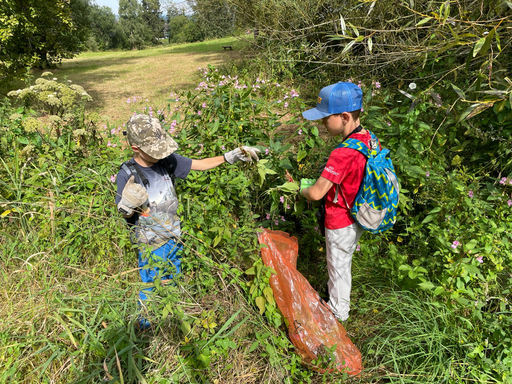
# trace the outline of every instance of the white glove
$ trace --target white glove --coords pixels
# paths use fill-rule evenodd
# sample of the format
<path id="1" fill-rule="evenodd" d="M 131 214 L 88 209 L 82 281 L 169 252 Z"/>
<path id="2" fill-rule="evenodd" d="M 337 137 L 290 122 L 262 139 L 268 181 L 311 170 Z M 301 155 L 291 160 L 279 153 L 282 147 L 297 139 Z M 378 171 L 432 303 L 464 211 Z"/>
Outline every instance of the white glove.
<path id="1" fill-rule="evenodd" d="M 261 151 L 257 148 L 246 146 L 242 146 L 241 148 L 237 148 L 231 151 L 224 154 L 225 159 L 229 164 L 233 164 L 238 161 L 243 161 L 245 162 L 254 160 L 259 161 L 257 154 Z"/>
<path id="2" fill-rule="evenodd" d="M 133 214 L 133 210 L 143 205 L 148 199 L 148 194 L 146 189 L 142 185 L 134 183 L 134 176 L 132 175 L 126 184 L 123 190 L 121 200 L 118 204 L 118 210 L 124 215 L 129 216 Z"/>

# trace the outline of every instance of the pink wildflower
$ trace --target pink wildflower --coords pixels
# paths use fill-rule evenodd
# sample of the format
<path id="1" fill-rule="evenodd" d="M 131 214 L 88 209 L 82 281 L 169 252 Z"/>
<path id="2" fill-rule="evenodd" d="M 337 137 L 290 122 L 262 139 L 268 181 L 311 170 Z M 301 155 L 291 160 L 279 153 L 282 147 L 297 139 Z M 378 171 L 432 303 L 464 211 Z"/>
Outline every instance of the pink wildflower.
<path id="1" fill-rule="evenodd" d="M 131 100 L 132 99 L 127 99 L 127 103 L 130 104 Z"/>
<path id="2" fill-rule="evenodd" d="M 279 225 L 279 221 L 277 220 L 275 220 L 275 225 Z"/>
<path id="3" fill-rule="evenodd" d="M 289 209 L 291 208 L 289 204 L 288 203 L 286 209 L 290 210 Z"/>
<path id="4" fill-rule="evenodd" d="M 484 257 L 480 256 L 475 259 L 481 264 L 483 263 L 483 258 Z"/>
<path id="5" fill-rule="evenodd" d="M 116 181 L 117 175 L 111 175 L 110 177 L 110 181 L 113 183 Z"/>
<path id="6" fill-rule="evenodd" d="M 224 145 L 222 145 L 221 148 L 223 150 L 225 150 L 226 149 Z"/>
<path id="7" fill-rule="evenodd" d="M 111 134 L 113 135 L 117 133 L 115 132 L 117 132 L 115 128 L 113 128 L 111 130 Z"/>
<path id="8" fill-rule="evenodd" d="M 265 155 L 268 155 L 269 153 L 269 149 L 267 148 L 265 152 Z"/>
<path id="9" fill-rule="evenodd" d="M 473 198 L 473 191 L 470 190 L 468 193 L 468 196 L 471 198 Z"/>
<path id="10" fill-rule="evenodd" d="M 360 251 L 360 246 L 361 245 L 357 244 L 356 249 L 356 251 Z"/>
<path id="11" fill-rule="evenodd" d="M 281 196 L 280 198 L 280 202 L 283 203 L 284 203 L 284 196 Z"/>
<path id="12" fill-rule="evenodd" d="M 270 220 L 271 216 L 270 213 L 267 213 L 266 216 L 266 220 Z"/>
<path id="13" fill-rule="evenodd" d="M 288 102 L 285 102 L 284 105 L 285 108 L 289 107 L 288 106 Z"/>
<path id="14" fill-rule="evenodd" d="M 298 134 L 298 135 L 302 135 L 302 129 L 299 129 Z"/>
<path id="15" fill-rule="evenodd" d="M 509 207 L 512 206 L 512 200 L 508 200 L 508 202 L 507 202 Z"/>
<path id="16" fill-rule="evenodd" d="M 281 221 L 285 222 L 286 221 L 284 217 L 285 216 L 281 216 Z"/>
<path id="17" fill-rule="evenodd" d="M 426 172 L 426 177 L 428 178 L 430 175 L 429 171 Z"/>
<path id="18" fill-rule="evenodd" d="M 202 105 L 202 108 L 206 108 L 207 106 L 208 105 L 204 102 Z"/>
<path id="19" fill-rule="evenodd" d="M 452 249 L 456 249 L 460 244 L 460 242 L 456 240 L 456 241 L 453 242 L 451 246 Z"/>
<path id="20" fill-rule="evenodd" d="M 381 86 L 382 85 L 378 82 L 375 82 L 375 86 L 378 90 Z"/>

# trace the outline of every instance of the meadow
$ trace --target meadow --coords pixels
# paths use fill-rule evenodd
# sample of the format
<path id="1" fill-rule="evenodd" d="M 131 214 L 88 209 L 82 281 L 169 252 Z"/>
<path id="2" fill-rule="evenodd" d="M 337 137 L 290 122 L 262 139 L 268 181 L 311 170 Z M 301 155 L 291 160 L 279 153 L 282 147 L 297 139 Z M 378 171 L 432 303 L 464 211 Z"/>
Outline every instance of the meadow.
<path id="1" fill-rule="evenodd" d="M 239 64 L 239 60 L 250 55 L 232 38 L 207 42 L 126 52 L 85 53 L 49 74 L 35 72 L 33 77 L 48 88 L 36 94 L 27 86 L 1 103 L 2 135 L 0 142 L 0 259 L 3 292 L 0 302 L 0 383 L 136 382 L 145 383 L 312 383 L 350 382 L 367 383 L 510 383 L 512 371 L 510 280 L 511 244 L 510 181 L 505 174 L 497 178 L 490 161 L 480 174 L 453 163 L 453 154 L 474 143 L 462 144 L 456 135 L 436 124 L 437 101 L 426 95 L 412 108 L 399 92 L 382 88 L 374 81 L 361 79 L 366 96 L 363 123 L 372 126 L 393 154 L 401 185 L 401 215 L 393 231 L 382 235 L 365 234 L 353 262 L 353 308 L 345 329 L 363 355 L 364 372 L 355 378 L 340 373 L 320 374 L 304 366 L 287 336 L 283 317 L 269 298 L 261 302 L 271 272 L 262 265 L 256 234 L 260 227 L 279 229 L 298 236 L 300 248 L 298 268 L 325 297 L 327 278 L 323 238 L 315 228 L 315 205 L 308 204 L 285 186 L 287 170 L 296 179 L 314 176 L 336 141 L 327 139 L 319 126 L 299 119 L 300 112 L 313 103 L 302 97 L 302 80 L 283 82 Z M 180 154 L 194 158 L 216 156 L 241 144 L 260 147 L 264 162 L 222 167 L 178 181 L 184 232 L 183 273 L 173 284 L 156 283 L 157 298 L 142 310 L 154 326 L 144 333 L 137 329 L 139 281 L 135 249 L 114 204 L 115 177 L 121 163 L 131 155 L 121 131 L 128 116 L 134 112 L 147 112 L 159 117 L 180 146 Z M 62 108 L 51 114 L 47 98 L 54 92 Z M 493 148 L 501 154 L 503 143 L 498 140 Z M 236 48 L 233 52 L 221 50 L 228 43 Z M 328 367 L 329 359 L 317 363 Z"/>

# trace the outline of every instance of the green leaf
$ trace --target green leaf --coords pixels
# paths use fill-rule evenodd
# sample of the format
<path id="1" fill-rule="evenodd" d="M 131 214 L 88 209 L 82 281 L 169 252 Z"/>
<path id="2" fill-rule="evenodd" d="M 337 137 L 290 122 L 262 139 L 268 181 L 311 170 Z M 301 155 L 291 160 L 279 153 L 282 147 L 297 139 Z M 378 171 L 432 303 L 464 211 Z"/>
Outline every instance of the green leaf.
<path id="1" fill-rule="evenodd" d="M 248 352 L 250 353 L 254 351 L 259 346 L 259 342 L 257 339 L 256 341 L 252 343 L 250 347 Z"/>
<path id="2" fill-rule="evenodd" d="M 464 247 L 466 251 L 471 250 L 475 248 L 477 244 L 477 240 L 473 239 L 468 242 L 468 243 L 464 245 Z"/>
<path id="3" fill-rule="evenodd" d="M 480 50 L 480 54 L 485 55 L 489 49 L 491 45 L 496 30 L 493 28 L 487 35 L 485 39 L 484 45 L 482 46 Z"/>
<path id="4" fill-rule="evenodd" d="M 260 315 L 262 315 L 265 311 L 265 307 L 266 299 L 261 296 L 257 296 L 255 300 L 257 307 L 258 305 Z"/>
<path id="5" fill-rule="evenodd" d="M 275 302 L 272 289 L 270 287 L 266 287 L 263 291 L 263 293 L 265 297 L 268 302 L 275 305 Z"/>
<path id="6" fill-rule="evenodd" d="M 421 175 L 425 174 L 425 172 L 422 168 L 418 166 L 406 165 L 405 168 L 406 172 L 413 175 Z"/>
<path id="7" fill-rule="evenodd" d="M 216 119 L 213 125 L 213 127 L 211 131 L 210 132 L 211 136 L 212 135 L 218 130 L 219 126 L 219 121 L 220 123 L 219 119 Z"/>
<path id="8" fill-rule="evenodd" d="M 477 43 L 476 43 L 474 47 L 472 56 L 475 57 L 479 52 L 485 43 L 486 39 L 485 37 L 480 39 L 479 39 Z"/>
<path id="9" fill-rule="evenodd" d="M 344 19 L 342 15 L 340 13 L 340 24 L 342 31 L 343 36 L 346 32 L 346 24 Z"/>
<path id="10" fill-rule="evenodd" d="M 371 35 L 368 39 L 368 46 L 369 52 L 372 52 L 373 43 Z"/>
<path id="11" fill-rule="evenodd" d="M 464 306 L 468 306 L 469 302 L 470 304 L 469 300 L 465 299 L 466 298 L 456 297 L 455 300 L 460 303 L 460 304 Z"/>
<path id="12" fill-rule="evenodd" d="M 434 288 L 436 286 L 432 283 L 427 281 L 428 282 L 423 282 L 419 284 L 418 285 L 422 288 L 426 290 L 430 290 Z"/>
<path id="13" fill-rule="evenodd" d="M 357 41 L 353 40 L 347 44 L 343 50 L 341 54 L 343 55 L 344 54 L 349 51 L 351 47 L 355 44 L 355 42 Z"/>
<path id="14" fill-rule="evenodd" d="M 308 153 L 304 148 L 300 148 L 297 154 L 297 162 L 299 162 L 306 157 Z"/>
<path id="15" fill-rule="evenodd" d="M 450 1 L 452 0 L 446 0 L 446 2 L 444 4 L 444 10 L 443 21 L 446 21 L 447 19 L 450 15 Z"/>
<path id="16" fill-rule="evenodd" d="M 250 275 L 255 275 L 256 273 L 255 267 L 252 267 L 248 269 L 245 272 L 245 274 Z"/>
<path id="17" fill-rule="evenodd" d="M 182 321 L 182 322 L 179 327 L 183 334 L 187 336 L 191 329 L 191 327 L 190 323 L 186 321 Z"/>
<path id="18" fill-rule="evenodd" d="M 463 91 L 455 85 L 452 82 L 451 85 L 454 90 L 461 99 L 466 99 L 466 97 Z"/>
<path id="19" fill-rule="evenodd" d="M 439 286 L 434 290 L 433 294 L 436 296 L 437 296 L 443 293 L 444 291 L 445 293 L 445 289 L 441 286 Z"/>
<path id="20" fill-rule="evenodd" d="M 501 52 L 502 48 L 501 50 L 501 44 L 498 32 L 496 30 L 495 35 L 497 46 L 499 51 Z"/>
<path id="21" fill-rule="evenodd" d="M 422 25 L 426 23 L 432 19 L 432 17 L 427 17 L 425 18 L 424 18 L 417 23 L 416 26 L 418 26 Z"/>
<path id="22" fill-rule="evenodd" d="M 452 160 L 451 165 L 460 165 L 462 162 L 462 158 L 458 155 L 456 155 Z"/>
<path id="23" fill-rule="evenodd" d="M 433 215 L 428 215 L 422 222 L 421 224 L 425 224 L 430 222 L 436 217 Z"/>
<path id="24" fill-rule="evenodd" d="M 355 35 L 358 36 L 360 35 L 358 30 L 353 24 L 349 23 L 349 25 L 352 29 L 353 30 Z"/>
<path id="25" fill-rule="evenodd" d="M 464 268 L 465 269 L 470 273 L 475 274 L 475 275 L 480 273 L 479 269 L 475 266 L 470 264 L 466 264 L 464 263 L 462 264 Z"/>
<path id="26" fill-rule="evenodd" d="M 287 192 L 294 192 L 299 190 L 299 186 L 297 182 L 287 182 L 277 187 L 277 189 Z"/>

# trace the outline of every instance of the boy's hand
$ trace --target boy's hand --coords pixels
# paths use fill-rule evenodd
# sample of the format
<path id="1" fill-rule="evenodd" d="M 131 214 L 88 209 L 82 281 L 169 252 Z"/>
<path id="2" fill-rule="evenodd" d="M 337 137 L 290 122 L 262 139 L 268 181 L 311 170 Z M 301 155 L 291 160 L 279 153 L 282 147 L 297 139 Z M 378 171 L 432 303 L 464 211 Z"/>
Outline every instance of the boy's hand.
<path id="1" fill-rule="evenodd" d="M 141 185 L 134 182 L 134 176 L 132 175 L 126 184 L 123 190 L 121 200 L 118 204 L 118 210 L 124 215 L 129 216 L 133 214 L 133 210 L 138 207 L 144 204 L 148 199 L 148 194 L 145 188 Z"/>
<path id="2" fill-rule="evenodd" d="M 302 194 L 302 190 L 310 187 L 314 185 L 316 181 L 316 179 L 301 179 L 300 184 L 300 191 Z"/>
<path id="3" fill-rule="evenodd" d="M 229 164 L 233 164 L 238 161 L 243 161 L 245 162 L 254 160 L 259 161 L 257 154 L 261 151 L 257 148 L 246 146 L 242 146 L 241 148 L 237 148 L 231 151 L 224 154 L 224 158 Z"/>

